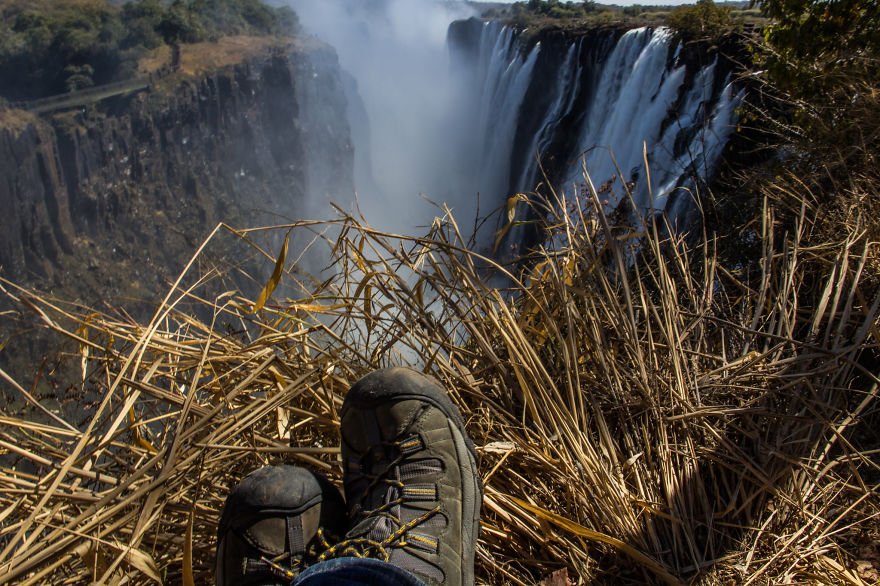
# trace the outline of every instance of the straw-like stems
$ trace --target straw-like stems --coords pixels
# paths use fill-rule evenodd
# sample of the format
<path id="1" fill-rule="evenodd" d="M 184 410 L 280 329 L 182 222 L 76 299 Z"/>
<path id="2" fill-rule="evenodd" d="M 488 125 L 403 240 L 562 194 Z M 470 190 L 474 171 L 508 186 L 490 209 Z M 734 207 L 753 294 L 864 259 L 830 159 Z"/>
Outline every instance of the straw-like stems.
<path id="1" fill-rule="evenodd" d="M 209 303 L 200 301 L 201 280 L 180 279 L 148 325 L 80 311 L 4 282 L 7 293 L 50 329 L 74 341 L 80 350 L 69 358 L 83 369 L 85 387 L 102 392 L 100 404 L 81 428 L 34 410 L 26 417 L 8 414 L 0 420 L 2 527 L 0 531 L 0 580 L 24 583 L 114 581 L 125 575 L 134 583 L 179 582 L 191 555 L 196 583 L 210 582 L 216 521 L 226 493 L 247 471 L 266 463 L 293 462 L 323 470 L 337 480 L 338 411 L 348 385 L 377 366 L 414 364 L 442 380 L 464 412 L 479 452 L 486 491 L 478 556 L 480 578 L 491 583 L 530 584 L 562 566 L 582 581 L 667 583 L 799 579 L 859 583 L 842 543 L 877 517 L 876 454 L 859 451 L 857 440 L 866 417 L 876 408 L 877 378 L 866 361 L 876 349 L 878 297 L 863 281 L 876 251 L 855 231 L 822 246 L 805 246 L 797 229 L 775 243 L 771 211 L 764 218 L 764 256 L 756 275 L 719 264 L 711 238 L 695 246 L 668 236 L 660 221 L 645 221 L 638 230 L 616 226 L 597 203 L 552 217 L 553 235 L 518 274 L 467 250 L 449 214 L 424 239 L 382 234 L 351 217 L 320 227 L 299 224 L 275 229 L 333 234 L 328 273 L 296 301 L 272 300 L 254 315 L 249 301 L 228 293 Z M 203 304 L 202 321 L 176 309 L 183 300 Z"/>

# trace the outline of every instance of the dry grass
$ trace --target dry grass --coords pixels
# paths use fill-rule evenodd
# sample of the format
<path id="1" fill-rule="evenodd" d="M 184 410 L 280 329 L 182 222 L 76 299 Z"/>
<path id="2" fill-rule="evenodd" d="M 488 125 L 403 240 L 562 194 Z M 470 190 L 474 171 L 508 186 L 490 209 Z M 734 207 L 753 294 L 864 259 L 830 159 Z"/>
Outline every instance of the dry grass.
<path id="1" fill-rule="evenodd" d="M 230 293 L 199 302 L 204 280 L 187 273 L 170 292 L 148 324 L 81 311 L 5 283 L 7 294 L 80 349 L 68 358 L 82 369 L 83 385 L 100 390 L 100 402 L 80 427 L 34 408 L 28 417 L 5 414 L 0 431 L 4 467 L 0 475 L 0 583 L 180 583 L 191 567 L 197 583 L 210 583 L 215 527 L 226 492 L 246 472 L 265 463 L 296 462 L 322 470 L 338 481 L 338 411 L 348 386 L 373 368 L 411 362 L 442 380 L 462 408 L 481 457 L 485 494 L 477 576 L 486 583 L 532 584 L 561 567 L 578 583 L 754 584 L 783 583 L 864 584 L 856 564 L 859 544 L 878 535 L 878 452 L 861 444 L 876 418 L 877 293 L 864 282 L 877 246 L 863 238 L 857 226 L 834 242 L 805 246 L 799 228 L 779 237 L 769 205 L 759 235 L 764 252 L 754 275 L 716 261 L 713 236 L 693 246 L 652 226 L 640 232 L 610 225 L 601 213 L 585 216 L 575 211 L 556 219 L 557 245 L 534 258 L 528 275 L 512 275 L 466 249 L 450 216 L 438 220 L 424 239 L 378 233 L 355 219 L 293 226 L 297 233 L 318 234 L 314 247 L 329 246 L 334 274 L 319 282 L 304 280 L 287 260 L 284 282 L 309 294 L 285 303 L 272 299 L 254 315 L 250 301 Z M 185 301 L 198 301 L 208 312 L 202 321 L 176 309 Z M 267 275 L 276 260 L 266 253 Z"/>
<path id="2" fill-rule="evenodd" d="M 25 110 L 15 109 L 4 109 L 0 108 L 0 129 L 7 130 L 15 137 L 19 135 L 23 130 L 29 126 L 36 124 L 39 120 L 37 116 Z"/>
<path id="3" fill-rule="evenodd" d="M 316 40 L 306 37 L 301 38 L 269 36 L 250 36 L 241 35 L 222 37 L 212 42 L 189 43 L 181 45 L 181 72 L 189 76 L 199 76 L 216 69 L 245 62 L 250 59 L 268 54 L 273 47 L 288 52 L 295 50 L 302 50 L 306 47 L 317 44 Z M 162 45 L 148 53 L 139 60 L 137 69 L 140 74 L 150 74 L 171 63 L 171 48 L 167 45 Z"/>
<path id="4" fill-rule="evenodd" d="M 170 64 L 172 57 L 171 46 L 164 44 L 148 52 L 138 62 L 137 69 L 138 75 L 146 75 L 153 73 Z"/>
<path id="5" fill-rule="evenodd" d="M 294 50 L 300 50 L 308 44 L 317 42 L 312 39 L 306 38 L 301 39 L 288 37 L 254 36 L 230 36 L 221 38 L 214 42 L 206 42 L 181 45 L 181 70 L 185 75 L 198 76 L 216 69 L 244 62 L 249 59 L 269 53 L 270 49 L 278 47 L 286 52 Z M 157 55 L 154 59 L 159 59 L 162 55 Z"/>

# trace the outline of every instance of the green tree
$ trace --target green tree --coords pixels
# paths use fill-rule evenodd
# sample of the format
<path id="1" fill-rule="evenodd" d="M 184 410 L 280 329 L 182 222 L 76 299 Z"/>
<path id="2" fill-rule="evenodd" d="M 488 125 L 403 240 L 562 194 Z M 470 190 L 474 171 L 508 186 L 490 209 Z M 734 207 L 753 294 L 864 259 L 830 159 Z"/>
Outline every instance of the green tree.
<path id="1" fill-rule="evenodd" d="M 76 66 L 74 65 L 69 65 L 64 68 L 65 82 L 65 89 L 69 92 L 87 88 L 94 86 L 93 75 L 94 77 L 94 69 L 89 65 Z"/>
<path id="2" fill-rule="evenodd" d="M 156 30 L 162 20 L 165 9 L 160 0 L 139 0 L 124 5 L 122 11 L 122 20 L 128 33 L 120 45 L 125 49 L 141 46 L 147 49 L 154 49 L 162 44 L 162 38 Z"/>
<path id="3" fill-rule="evenodd" d="M 729 30 L 732 26 L 731 9 L 726 6 L 718 6 L 711 0 L 698 0 L 695 5 L 680 6 L 671 12 L 667 18 L 668 24 L 687 38 L 714 38 Z"/>
<path id="4" fill-rule="evenodd" d="M 778 83 L 790 89 L 807 86 L 813 80 L 832 85 L 841 83 L 840 76 L 848 77 L 877 78 L 880 55 L 880 3 L 876 0 L 753 0 L 774 22 L 763 31 L 769 49 L 763 59 Z"/>
<path id="5" fill-rule="evenodd" d="M 155 28 L 161 34 L 166 43 L 189 43 L 201 41 L 205 38 L 204 28 L 200 20 L 183 0 L 175 0 L 164 13 L 161 20 Z"/>
<path id="6" fill-rule="evenodd" d="M 298 32 L 300 29 L 300 25 L 298 17 L 294 10 L 287 6 L 283 6 L 276 9 L 278 23 L 280 30 L 279 32 L 288 34 Z"/>

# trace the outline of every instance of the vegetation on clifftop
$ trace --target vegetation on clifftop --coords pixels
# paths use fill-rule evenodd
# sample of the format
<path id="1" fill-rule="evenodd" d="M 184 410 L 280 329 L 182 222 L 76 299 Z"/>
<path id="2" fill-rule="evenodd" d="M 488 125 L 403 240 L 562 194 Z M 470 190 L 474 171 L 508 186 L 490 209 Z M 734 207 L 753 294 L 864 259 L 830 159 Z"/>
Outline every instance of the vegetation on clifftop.
<path id="1" fill-rule="evenodd" d="M 506 19 L 519 28 L 539 29 L 545 27 L 581 28 L 607 24 L 620 24 L 628 26 L 670 26 L 680 32 L 686 40 L 715 38 L 748 25 L 763 24 L 767 22 L 759 10 L 745 9 L 740 2 L 722 2 L 716 3 L 712 0 L 698 0 L 695 4 L 678 6 L 657 6 L 600 4 L 591 0 L 585 0 L 580 2 L 555 0 L 529 0 L 525 2 L 515 2 L 508 8 L 492 8 L 484 16 Z"/>
<path id="2" fill-rule="evenodd" d="M 0 92 L 9 100 L 32 99 L 89 87 L 132 77 L 139 59 L 149 51 L 169 43 L 193 43 L 233 35 L 269 35 L 291 33 L 297 26 L 297 16 L 289 8 L 271 8 L 259 0 L 175 0 L 169 3 L 158 0 L 133 0 L 120 5 L 104 0 L 0 0 Z"/>
<path id="3" fill-rule="evenodd" d="M 736 24 L 731 7 L 716 4 L 713 0 L 699 0 L 693 5 L 686 5 L 678 7 L 671 11 L 666 18 L 667 24 L 678 31 L 687 39 L 717 38 L 735 28 Z"/>
<path id="4" fill-rule="evenodd" d="M 873 242 L 880 241 L 880 218 L 877 195 L 880 191 L 880 4 L 867 0 L 835 2 L 792 0 L 760 0 L 759 5 L 773 18 L 772 25 L 764 29 L 763 38 L 754 42 L 754 57 L 762 71 L 749 80 L 761 85 L 745 114 L 744 126 L 755 128 L 781 156 L 773 156 L 745 177 L 747 187 L 786 204 L 790 221 L 805 212 L 815 214 L 809 233 L 818 241 L 835 238 L 844 226 L 859 225 Z M 735 185 L 731 192 L 734 199 L 756 202 Z"/>

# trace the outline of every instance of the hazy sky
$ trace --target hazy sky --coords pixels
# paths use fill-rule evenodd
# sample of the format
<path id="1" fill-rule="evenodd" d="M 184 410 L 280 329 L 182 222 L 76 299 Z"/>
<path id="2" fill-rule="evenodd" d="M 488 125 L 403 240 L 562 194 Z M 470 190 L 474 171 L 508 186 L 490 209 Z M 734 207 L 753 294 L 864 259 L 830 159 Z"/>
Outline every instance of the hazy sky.
<path id="1" fill-rule="evenodd" d="M 615 4 L 625 6 L 636 4 L 647 5 L 670 5 L 693 4 L 697 1 L 695 0 L 617 0 L 596 0 L 600 4 Z M 518 0 L 490 0 L 492 1 L 502 3 L 512 3 Z"/>

